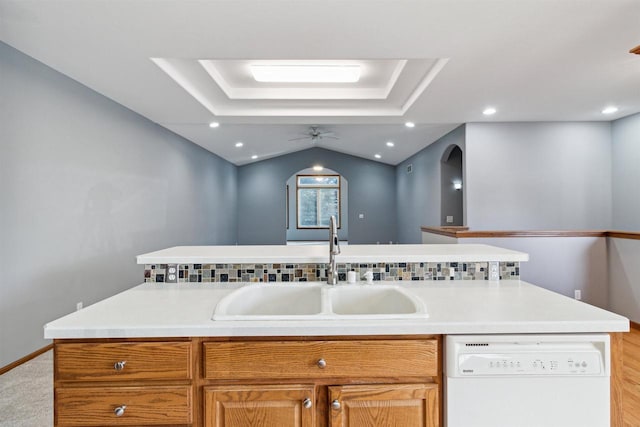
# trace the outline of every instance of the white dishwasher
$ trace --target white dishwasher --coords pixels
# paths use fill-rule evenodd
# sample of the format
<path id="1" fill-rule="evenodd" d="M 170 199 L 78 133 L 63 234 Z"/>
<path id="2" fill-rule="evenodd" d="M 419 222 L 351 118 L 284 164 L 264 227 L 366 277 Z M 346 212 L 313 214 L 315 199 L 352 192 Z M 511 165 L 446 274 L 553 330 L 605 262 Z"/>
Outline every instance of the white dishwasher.
<path id="1" fill-rule="evenodd" d="M 610 355 L 609 336 L 605 334 L 572 335 L 485 335 L 447 336 L 445 351 L 445 427 L 605 427 L 610 425 Z"/>

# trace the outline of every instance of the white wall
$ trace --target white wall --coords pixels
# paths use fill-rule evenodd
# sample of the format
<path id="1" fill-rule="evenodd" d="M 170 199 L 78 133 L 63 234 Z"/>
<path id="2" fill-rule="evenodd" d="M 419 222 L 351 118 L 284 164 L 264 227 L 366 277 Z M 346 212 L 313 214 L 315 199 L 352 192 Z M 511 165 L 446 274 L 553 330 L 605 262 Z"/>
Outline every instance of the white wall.
<path id="1" fill-rule="evenodd" d="M 609 308 L 608 289 L 607 247 L 605 237 L 526 237 L 524 238 L 469 238 L 459 239 L 458 243 L 481 243 L 524 252 L 530 255 L 529 261 L 520 263 L 520 279 L 573 298 L 575 289 L 582 290 L 582 300 L 605 309 Z M 539 308 L 544 311 L 544 306 Z"/>
<path id="2" fill-rule="evenodd" d="M 628 318 L 633 321 L 640 323 L 640 240 L 613 238 L 608 238 L 608 252 L 609 274 L 609 300 L 610 302 L 609 309 Z"/>
<path id="3" fill-rule="evenodd" d="M 466 125 L 465 184 L 467 224 L 472 230 L 581 229 L 608 229 L 611 225 L 611 125 L 607 122 L 547 122 L 543 123 L 471 123 Z"/>
<path id="4" fill-rule="evenodd" d="M 32 59 L 0 42 L 0 367 L 8 364 L 45 345 L 42 325 L 74 310 L 79 300 L 87 305 L 143 282 L 143 267 L 136 265 L 135 255 L 175 245 L 204 244 L 233 244 L 236 240 L 236 168 L 229 163 Z"/>
<path id="5" fill-rule="evenodd" d="M 612 123 L 612 154 L 613 224 L 613 229 L 629 231 L 640 231 L 640 113 L 625 118 L 617 120 Z"/>

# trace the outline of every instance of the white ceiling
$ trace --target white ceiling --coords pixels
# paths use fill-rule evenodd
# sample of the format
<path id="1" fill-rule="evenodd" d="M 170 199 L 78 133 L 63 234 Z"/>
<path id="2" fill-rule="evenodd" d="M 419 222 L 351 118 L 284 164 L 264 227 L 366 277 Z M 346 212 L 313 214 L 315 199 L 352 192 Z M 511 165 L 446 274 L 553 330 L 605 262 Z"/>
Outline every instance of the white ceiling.
<path id="1" fill-rule="evenodd" d="M 375 153 L 382 154 L 381 162 L 397 164 L 461 123 L 482 121 L 609 120 L 640 112 L 640 57 L 627 52 L 640 43 L 640 0 L 360 0 L 217 0 L 201 1 L 177 0 L 39 0 L 0 0 L 0 40 L 234 163 L 246 164 L 254 153 L 261 159 L 311 147 L 310 141 L 291 141 L 313 124 L 332 131 L 340 140 L 323 140 L 315 145 L 372 159 Z M 350 61 L 381 65 L 380 73 L 365 88 L 383 88 L 390 83 L 389 70 L 406 60 L 406 66 L 383 99 L 333 95 L 320 99 L 271 99 L 237 72 L 248 62 L 262 60 L 314 60 L 318 59 Z M 198 61 L 211 61 L 234 93 L 231 97 Z M 150 58 L 161 58 L 188 81 L 179 83 Z M 605 117 L 599 112 L 607 105 L 617 105 L 620 111 Z M 487 118 L 481 113 L 486 106 L 495 106 L 499 113 Z M 404 128 L 405 120 L 417 123 L 415 129 Z M 209 129 L 208 122 L 220 121 L 220 128 Z M 388 139 L 396 143 L 392 149 L 384 145 Z M 234 146 L 238 140 L 245 144 L 241 149 Z"/>

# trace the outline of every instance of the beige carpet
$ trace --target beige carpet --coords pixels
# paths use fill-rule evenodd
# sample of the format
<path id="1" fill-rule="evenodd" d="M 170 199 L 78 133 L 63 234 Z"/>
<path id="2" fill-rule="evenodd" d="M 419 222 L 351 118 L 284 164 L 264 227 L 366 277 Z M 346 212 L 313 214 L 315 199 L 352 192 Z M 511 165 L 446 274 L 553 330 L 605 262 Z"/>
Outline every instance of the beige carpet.
<path id="1" fill-rule="evenodd" d="M 51 427 L 53 423 L 53 371 L 52 352 L 51 350 L 0 376 L 0 427 Z"/>

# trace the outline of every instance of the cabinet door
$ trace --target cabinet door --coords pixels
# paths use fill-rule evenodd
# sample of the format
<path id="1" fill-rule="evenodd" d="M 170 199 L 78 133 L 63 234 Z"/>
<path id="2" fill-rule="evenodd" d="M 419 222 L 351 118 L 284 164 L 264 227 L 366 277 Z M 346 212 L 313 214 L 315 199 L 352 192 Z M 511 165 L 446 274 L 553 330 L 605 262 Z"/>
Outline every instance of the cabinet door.
<path id="1" fill-rule="evenodd" d="M 437 427 L 439 423 L 438 402 L 438 384 L 390 384 L 388 385 L 373 385 L 335 386 L 329 387 L 330 427 Z"/>
<path id="2" fill-rule="evenodd" d="M 205 387 L 204 391 L 205 409 L 204 427 L 314 427 L 315 420 L 316 402 L 314 386 L 303 385 L 299 386 L 295 385 L 287 386 L 256 385 L 252 386 L 227 386 Z"/>

